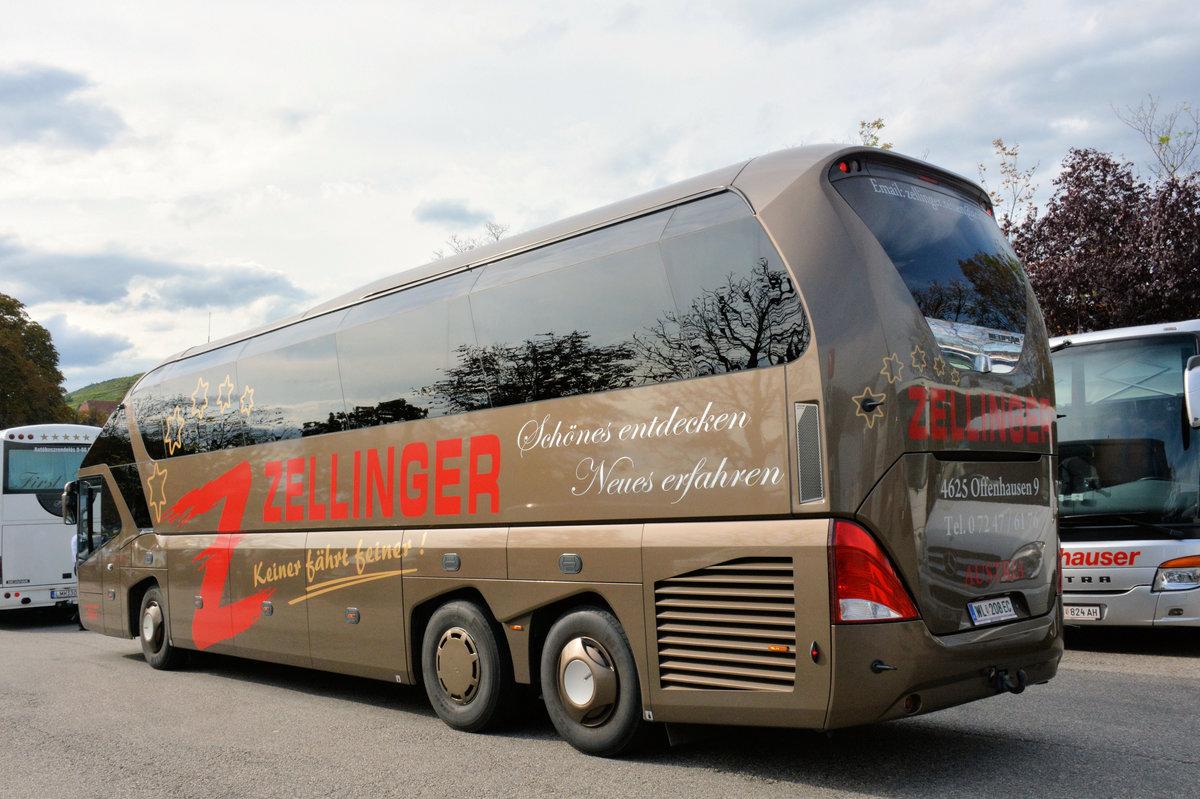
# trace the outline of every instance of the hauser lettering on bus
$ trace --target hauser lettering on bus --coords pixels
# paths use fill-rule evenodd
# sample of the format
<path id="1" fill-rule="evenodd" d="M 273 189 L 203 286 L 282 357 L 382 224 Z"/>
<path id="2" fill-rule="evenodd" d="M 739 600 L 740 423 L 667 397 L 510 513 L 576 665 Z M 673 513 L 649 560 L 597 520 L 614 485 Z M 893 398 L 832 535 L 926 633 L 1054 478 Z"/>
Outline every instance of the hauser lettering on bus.
<path id="1" fill-rule="evenodd" d="M 393 518 L 397 512 L 404 518 L 420 517 L 431 510 L 434 516 L 460 515 L 465 497 L 467 513 L 473 515 L 481 511 L 495 514 L 499 509 L 500 442 L 496 435 L 480 435 L 465 439 L 459 438 L 439 440 L 431 445 L 416 441 L 403 447 L 397 462 L 396 448 L 356 450 L 349 457 L 331 453 L 327 459 L 308 457 L 264 462 L 264 475 L 271 480 L 261 516 L 264 523 L 383 518 Z"/>
<path id="2" fill-rule="evenodd" d="M 914 403 L 907 434 L 911 440 L 940 440 L 978 442 L 1040 443 L 1049 440 L 1053 411 L 1050 400 L 1004 394 L 986 393 L 974 394 L 948 388 L 914 385 L 908 387 L 907 398 Z"/>
<path id="3" fill-rule="evenodd" d="M 1061 554 L 1061 562 L 1064 567 L 1112 566 L 1132 566 L 1142 551 L 1091 552 L 1063 550 Z"/>

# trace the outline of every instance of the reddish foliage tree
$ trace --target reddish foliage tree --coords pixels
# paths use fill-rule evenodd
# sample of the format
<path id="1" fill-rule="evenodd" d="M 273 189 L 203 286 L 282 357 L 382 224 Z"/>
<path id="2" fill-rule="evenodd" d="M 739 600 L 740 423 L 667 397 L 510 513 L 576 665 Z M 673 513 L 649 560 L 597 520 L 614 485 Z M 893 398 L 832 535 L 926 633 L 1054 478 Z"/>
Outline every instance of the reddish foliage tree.
<path id="1" fill-rule="evenodd" d="M 1132 165 L 1091 149 L 1073 149 L 1066 159 L 1063 172 L 1054 182 L 1056 188 L 1043 216 L 1028 219 L 1011 229 L 1014 247 L 1024 263 L 1051 333 L 1056 334 L 1180 320 L 1200 316 L 1200 176 L 1170 177 L 1153 186 L 1136 180 Z"/>

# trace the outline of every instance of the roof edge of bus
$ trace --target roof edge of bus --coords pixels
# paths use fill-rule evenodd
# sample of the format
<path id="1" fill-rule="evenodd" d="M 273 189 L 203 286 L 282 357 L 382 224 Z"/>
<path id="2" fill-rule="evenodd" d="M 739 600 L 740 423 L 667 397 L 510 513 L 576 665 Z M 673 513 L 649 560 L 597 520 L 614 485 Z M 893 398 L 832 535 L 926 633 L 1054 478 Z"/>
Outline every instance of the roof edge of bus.
<path id="1" fill-rule="evenodd" d="M 63 422 L 51 422 L 49 423 L 37 423 L 22 425 L 16 425 L 6 428 L 0 429 L 0 436 L 10 433 L 17 433 L 17 434 L 31 430 L 45 430 L 49 428 L 72 430 L 80 430 L 84 429 L 98 431 L 102 428 L 97 426 Z"/>
<path id="2" fill-rule="evenodd" d="M 1050 342 L 1052 349 L 1063 346 L 1108 341 L 1169 333 L 1200 333 L 1200 318 L 1175 322 L 1148 324 L 1069 334 L 1051 337 Z"/>
<path id="3" fill-rule="evenodd" d="M 273 321 L 211 342 L 195 345 L 165 358 L 150 370 L 292 325 L 307 319 L 340 310 L 375 297 L 492 262 L 683 202 L 734 188 L 747 199 L 756 213 L 796 180 L 798 174 L 826 163 L 837 154 L 862 152 L 881 153 L 880 149 L 861 145 L 819 144 L 774 151 L 547 224 L 475 249 L 394 273 L 289 317 Z M 920 165 L 924 162 L 887 150 L 888 156 Z"/>

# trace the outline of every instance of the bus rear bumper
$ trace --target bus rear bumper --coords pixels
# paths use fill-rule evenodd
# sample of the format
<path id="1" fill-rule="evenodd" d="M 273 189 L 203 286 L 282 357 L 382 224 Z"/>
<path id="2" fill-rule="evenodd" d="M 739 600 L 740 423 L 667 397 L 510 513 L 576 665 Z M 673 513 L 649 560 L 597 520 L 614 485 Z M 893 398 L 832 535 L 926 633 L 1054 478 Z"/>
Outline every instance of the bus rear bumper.
<path id="1" fill-rule="evenodd" d="M 925 713 L 996 695 L 1006 690 L 1020 692 L 1025 686 L 1046 682 L 1055 675 L 1064 649 L 1058 608 L 1044 616 L 999 626 L 986 627 L 946 636 L 932 636 L 921 621 L 879 624 L 834 626 L 834 670 L 827 729 L 866 724 Z"/>
<path id="2" fill-rule="evenodd" d="M 0 610 L 62 606 L 73 605 L 77 602 L 75 586 L 49 587 L 36 587 L 6 586 L 0 593 Z"/>

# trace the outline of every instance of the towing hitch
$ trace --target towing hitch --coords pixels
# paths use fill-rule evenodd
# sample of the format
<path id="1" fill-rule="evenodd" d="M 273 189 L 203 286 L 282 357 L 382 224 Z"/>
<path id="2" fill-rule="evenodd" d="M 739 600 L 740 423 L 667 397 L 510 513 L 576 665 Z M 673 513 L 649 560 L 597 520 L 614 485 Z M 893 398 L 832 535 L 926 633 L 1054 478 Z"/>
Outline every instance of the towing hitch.
<path id="1" fill-rule="evenodd" d="M 1009 692 L 1017 695 L 1024 691 L 1028 683 L 1027 675 L 1023 669 L 1018 669 L 1014 675 L 1007 670 L 991 667 L 988 677 L 997 693 Z"/>

